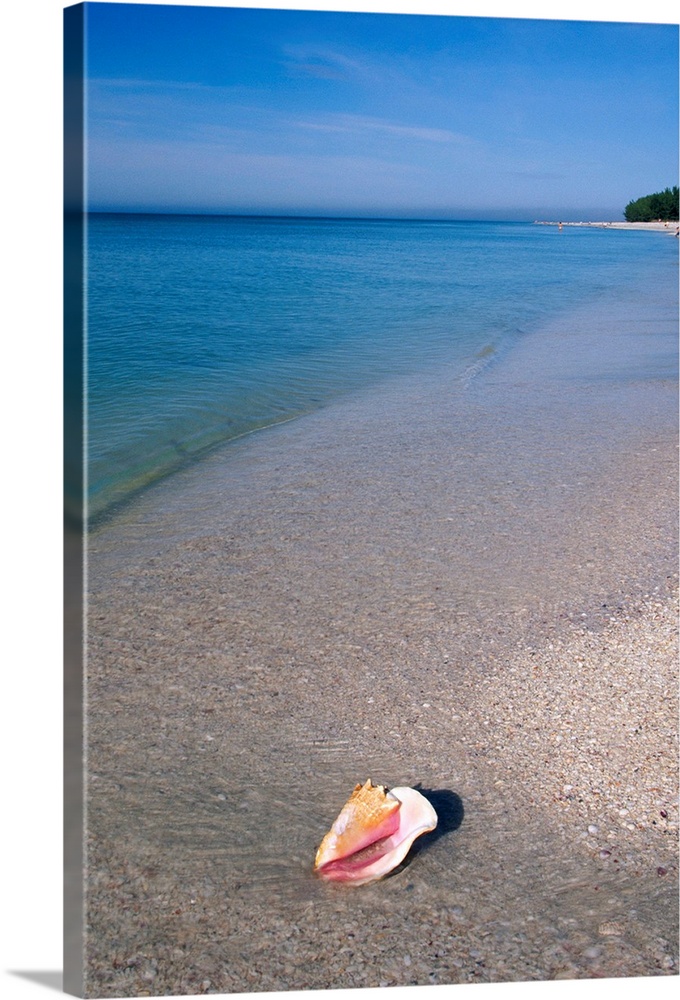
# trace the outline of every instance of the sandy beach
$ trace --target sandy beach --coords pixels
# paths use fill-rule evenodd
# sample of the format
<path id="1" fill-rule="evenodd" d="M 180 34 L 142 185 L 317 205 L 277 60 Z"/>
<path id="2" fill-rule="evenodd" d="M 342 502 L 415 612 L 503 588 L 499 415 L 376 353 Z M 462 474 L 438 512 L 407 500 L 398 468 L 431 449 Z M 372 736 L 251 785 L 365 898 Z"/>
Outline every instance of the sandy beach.
<path id="1" fill-rule="evenodd" d="M 675 291 L 669 282 L 656 290 L 652 317 L 631 292 L 594 315 L 590 305 L 534 333 L 469 379 L 450 379 L 445 370 L 402 379 L 236 443 L 150 490 L 93 533 L 89 543 L 88 795 L 88 996 L 122 996 L 677 974 L 677 405 L 675 380 L 641 372 L 635 351 L 659 353 L 676 314 Z M 418 842 L 403 868 L 382 882 L 354 889 L 323 884 L 311 874 L 315 849 L 354 785 L 370 776 L 375 782 L 418 785 L 438 809 L 439 828 Z"/>
<path id="2" fill-rule="evenodd" d="M 422 984 L 677 975 L 676 932 L 672 916 L 677 900 L 676 608 L 663 594 L 621 607 L 596 627 L 572 624 L 547 640 L 534 631 L 510 663 L 486 677 L 481 703 L 471 676 L 445 699 L 426 692 L 430 702 L 403 699 L 414 735 L 405 745 L 419 774 L 442 775 L 430 797 L 439 810 L 441 839 L 421 842 L 408 867 L 384 883 L 349 890 L 311 885 L 308 870 L 315 840 L 323 825 L 319 789 L 310 797 L 313 828 L 295 837 L 295 852 L 276 866 L 264 859 L 257 893 L 249 892 L 237 877 L 224 885 L 224 859 L 249 849 L 222 839 L 211 812 L 229 829 L 228 804 L 267 823 L 280 851 L 287 842 L 279 813 L 296 813 L 293 804 L 271 799 L 267 786 L 248 781 L 245 763 L 239 804 L 228 774 L 213 770 L 206 728 L 220 741 L 219 725 L 201 726 L 197 714 L 189 731 L 199 731 L 204 768 L 192 770 L 199 794 L 193 818 L 205 853 L 200 864 L 192 856 L 173 873 L 159 850 L 116 851 L 98 842 L 92 847 L 98 873 L 92 888 L 93 920 L 91 929 L 92 995 L 119 996 Z M 382 759 L 389 774 L 388 726 L 403 726 L 403 717 L 378 697 L 382 721 L 375 726 L 362 689 L 359 737 L 342 725 L 316 745 L 336 764 L 297 778 L 280 762 L 295 795 L 303 792 L 306 781 L 328 782 L 337 802 L 347 789 L 332 777 L 333 770 L 347 772 L 347 757 L 355 756 L 354 776 L 363 776 L 368 760 Z M 131 814 L 137 827 L 147 828 L 173 787 L 151 757 L 156 795 L 150 817 Z M 106 790 L 132 805 L 137 781 L 130 775 Z M 267 707 L 262 729 L 281 728 L 281 714 Z M 365 729 L 382 742 L 380 754 L 370 754 Z M 177 839 L 177 820 L 172 810 L 162 814 Z M 455 842 L 453 872 L 446 857 L 446 840 Z M 272 690 L 250 683 L 263 704 Z M 465 776 L 475 773 L 478 791 L 467 790 Z M 583 690 L 583 671 L 595 680 Z M 201 780 L 207 765 L 213 785 Z M 455 878 L 452 894 L 441 885 Z M 455 759 L 456 779 L 451 781 L 451 757 Z"/>
<path id="3" fill-rule="evenodd" d="M 678 231 L 678 222 L 674 221 L 664 222 L 660 221 L 654 222 L 622 222 L 618 221 L 582 222 L 537 222 L 535 224 L 542 225 L 572 227 L 589 227 L 637 231 L 661 232 L 672 235 L 677 235 Z"/>

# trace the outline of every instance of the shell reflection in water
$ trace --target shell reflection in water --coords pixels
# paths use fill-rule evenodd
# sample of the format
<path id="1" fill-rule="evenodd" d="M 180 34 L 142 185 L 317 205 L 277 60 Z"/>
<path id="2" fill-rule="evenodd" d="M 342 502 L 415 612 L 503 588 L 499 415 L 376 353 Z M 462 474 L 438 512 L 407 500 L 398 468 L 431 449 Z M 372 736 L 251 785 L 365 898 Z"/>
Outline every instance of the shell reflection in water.
<path id="1" fill-rule="evenodd" d="M 352 794 L 321 843 L 315 859 L 315 871 L 321 878 L 359 885 L 382 878 L 402 862 L 416 837 L 437 827 L 437 814 L 428 800 L 414 788 L 398 787 L 389 790 L 383 785 L 373 785 L 370 778 L 363 785 L 357 784 Z"/>

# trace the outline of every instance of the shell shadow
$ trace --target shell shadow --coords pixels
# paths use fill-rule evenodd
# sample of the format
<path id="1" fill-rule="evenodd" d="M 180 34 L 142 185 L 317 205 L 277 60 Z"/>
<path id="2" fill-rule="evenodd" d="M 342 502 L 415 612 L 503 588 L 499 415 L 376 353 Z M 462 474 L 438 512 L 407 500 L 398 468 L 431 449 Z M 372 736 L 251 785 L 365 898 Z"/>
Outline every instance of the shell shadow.
<path id="1" fill-rule="evenodd" d="M 464 818 L 464 808 L 462 798 L 456 793 L 447 789 L 432 790 L 424 788 L 419 784 L 414 787 L 431 803 L 438 817 L 438 825 L 433 831 L 420 837 L 413 845 L 412 854 L 417 849 L 421 851 L 442 837 L 451 833 L 460 827 Z"/>
<path id="2" fill-rule="evenodd" d="M 435 842 L 441 838 L 453 832 L 461 826 L 464 818 L 464 808 L 462 798 L 456 793 L 447 789 L 427 789 L 418 784 L 414 786 L 431 804 L 437 813 L 438 821 L 437 827 L 432 831 L 419 837 L 413 844 L 406 858 L 388 877 L 395 875 L 407 868 L 418 855 L 425 851 Z"/>

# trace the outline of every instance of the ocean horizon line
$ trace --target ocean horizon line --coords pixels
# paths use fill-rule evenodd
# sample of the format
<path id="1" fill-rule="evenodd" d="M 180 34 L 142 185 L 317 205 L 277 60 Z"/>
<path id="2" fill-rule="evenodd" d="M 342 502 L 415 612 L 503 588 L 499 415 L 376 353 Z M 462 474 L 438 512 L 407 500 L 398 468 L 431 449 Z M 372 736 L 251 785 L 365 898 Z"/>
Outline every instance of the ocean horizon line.
<path id="1" fill-rule="evenodd" d="M 535 220 L 520 219 L 448 218 L 437 218 L 426 216 L 325 215 L 319 214 L 275 213 L 200 211 L 167 211 L 90 209 L 83 212 L 84 216 L 95 215 L 117 216 L 122 215 L 161 217 L 225 218 L 298 220 L 313 221 L 383 222 L 413 222 L 450 223 L 482 223 L 531 224 Z"/>
<path id="2" fill-rule="evenodd" d="M 185 218 L 261 219 L 266 220 L 315 221 L 380 222 L 421 222 L 445 224 L 459 223 L 521 225 L 532 225 L 543 220 L 536 218 L 473 218 L 417 216 L 359 215 L 280 213 L 201 211 L 163 211 L 123 209 L 119 210 L 105 209 L 88 209 L 81 212 L 67 213 L 85 216 L 119 216 Z M 573 224 L 578 220 L 561 216 L 562 220 Z M 605 219 L 603 214 L 598 218 Z"/>

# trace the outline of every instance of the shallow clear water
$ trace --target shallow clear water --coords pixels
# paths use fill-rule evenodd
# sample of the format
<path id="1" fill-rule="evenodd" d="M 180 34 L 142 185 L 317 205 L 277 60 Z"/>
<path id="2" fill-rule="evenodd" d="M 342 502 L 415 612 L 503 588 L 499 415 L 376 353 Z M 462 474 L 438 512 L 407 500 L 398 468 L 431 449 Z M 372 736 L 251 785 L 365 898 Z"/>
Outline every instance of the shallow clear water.
<path id="1" fill-rule="evenodd" d="M 87 224 L 88 460 L 89 515 L 95 516 L 215 445 L 261 427 L 319 408 L 338 396 L 404 374 L 445 364 L 460 377 L 473 374 L 506 346 L 553 315 L 641 276 L 670 250 L 665 241 L 644 234 L 570 231 L 521 224 L 114 215 L 92 215 Z"/>

